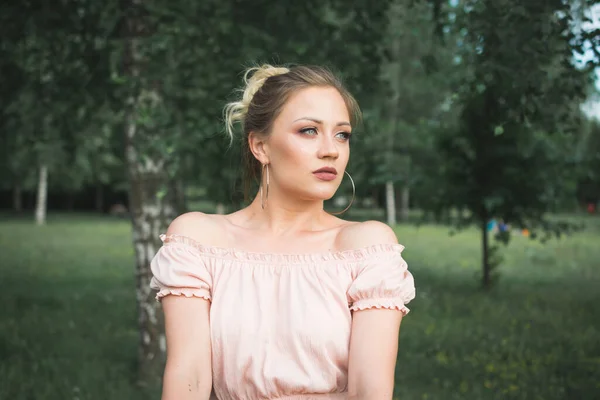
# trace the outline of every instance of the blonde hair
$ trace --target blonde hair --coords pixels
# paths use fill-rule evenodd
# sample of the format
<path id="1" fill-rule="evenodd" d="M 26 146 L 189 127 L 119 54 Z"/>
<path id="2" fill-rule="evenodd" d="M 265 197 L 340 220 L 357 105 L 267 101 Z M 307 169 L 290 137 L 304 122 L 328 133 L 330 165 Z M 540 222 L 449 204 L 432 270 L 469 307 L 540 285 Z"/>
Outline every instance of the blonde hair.
<path id="1" fill-rule="evenodd" d="M 265 64 L 259 67 L 248 68 L 244 74 L 244 79 L 245 87 L 242 91 L 242 98 L 238 101 L 231 102 L 226 105 L 224 110 L 226 129 L 229 136 L 233 141 L 234 135 L 234 124 L 237 122 L 243 122 L 248 110 L 250 104 L 255 94 L 263 85 L 268 78 L 278 75 L 288 73 L 289 69 L 285 67 L 275 67 L 268 64 Z M 253 76 L 249 77 L 250 73 Z"/>
<path id="2" fill-rule="evenodd" d="M 240 100 L 228 103 L 224 109 L 224 116 L 226 131 L 232 141 L 234 137 L 234 124 L 241 123 L 243 132 L 242 153 L 244 168 L 245 197 L 247 201 L 251 182 L 260 176 L 261 166 L 250 150 L 248 140 L 250 133 L 265 135 L 269 135 L 273 124 L 291 95 L 297 91 L 310 87 L 331 87 L 336 89 L 343 98 L 350 115 L 352 125 L 358 124 L 361 119 L 361 112 L 357 102 L 340 81 L 330 70 L 319 66 L 299 66 L 287 67 L 265 64 L 260 66 L 249 68 L 244 75 L 245 88 L 241 89 L 242 95 Z"/>

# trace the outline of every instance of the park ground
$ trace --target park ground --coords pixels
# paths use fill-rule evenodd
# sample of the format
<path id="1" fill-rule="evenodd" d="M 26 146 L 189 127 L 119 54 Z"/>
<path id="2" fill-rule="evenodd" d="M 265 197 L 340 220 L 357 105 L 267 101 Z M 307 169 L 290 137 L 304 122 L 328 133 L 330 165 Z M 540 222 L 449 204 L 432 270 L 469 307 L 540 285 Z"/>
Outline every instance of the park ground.
<path id="1" fill-rule="evenodd" d="M 504 262 L 499 269 L 499 281 L 488 293 L 480 289 L 480 239 L 477 231 L 469 230 L 450 236 L 448 227 L 401 225 L 396 228 L 399 241 L 407 247 L 404 253 L 417 282 L 417 298 L 410 303 L 411 313 L 403 320 L 396 376 L 396 398 L 404 400 L 499 399 L 553 400 L 558 399 L 599 399 L 600 393 L 600 217 L 578 216 L 586 225 L 585 230 L 544 244 L 517 235 L 502 252 Z M 134 385 L 137 342 L 133 251 L 128 221 L 95 216 L 50 214 L 47 226 L 36 227 L 29 216 L 17 218 L 4 215 L 0 217 L 0 383 L 0 399 L 23 400 L 99 400 L 160 399 L 158 391 L 151 396 L 143 395 Z"/>

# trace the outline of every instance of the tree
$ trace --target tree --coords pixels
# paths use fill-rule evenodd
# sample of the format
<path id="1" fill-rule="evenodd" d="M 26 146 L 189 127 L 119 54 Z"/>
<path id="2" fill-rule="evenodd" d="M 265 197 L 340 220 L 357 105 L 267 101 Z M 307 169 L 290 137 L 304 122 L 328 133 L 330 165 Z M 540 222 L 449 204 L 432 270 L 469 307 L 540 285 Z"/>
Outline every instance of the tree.
<path id="1" fill-rule="evenodd" d="M 456 125 L 445 126 L 440 130 L 437 142 L 438 167 L 433 169 L 431 179 L 437 183 L 437 195 L 432 197 L 428 207 L 437 211 L 454 208 L 461 212 L 459 227 L 475 222 L 482 233 L 483 287 L 491 286 L 495 248 L 489 247 L 487 224 L 493 218 L 500 218 L 518 228 L 541 229 L 548 233 L 559 234 L 569 226 L 565 223 L 553 224 L 543 217 L 556 206 L 560 193 L 569 189 L 562 184 L 573 181 L 573 170 L 570 156 L 568 135 L 575 131 L 578 120 L 576 111 L 585 96 L 588 74 L 574 66 L 571 54 L 581 46 L 570 30 L 572 16 L 570 5 L 562 1 L 524 3 L 513 0 L 496 1 L 462 1 L 457 27 L 464 34 L 461 40 L 460 65 L 467 72 L 456 92 L 454 107 L 457 116 Z M 498 237 L 506 242 L 510 237 L 507 231 Z"/>
<path id="2" fill-rule="evenodd" d="M 7 57 L 1 66 L 11 79 L 3 88 L 3 124 L 10 136 L 5 140 L 10 153 L 6 161 L 14 187 L 15 208 L 19 208 L 22 183 L 37 174 L 37 191 L 36 220 L 39 225 L 45 223 L 47 191 L 49 187 L 77 190 L 89 179 L 90 169 L 86 168 L 87 156 L 78 148 L 87 142 L 80 134 L 89 127 L 89 119 L 106 99 L 105 94 L 109 61 L 106 38 L 103 34 L 110 26 L 110 7 L 96 6 L 89 2 L 69 1 L 46 6 L 27 2 L 11 2 L 2 11 L 2 51 Z M 71 162 L 76 162 L 80 168 L 72 168 Z M 31 169 L 32 164 L 37 170 L 35 175 Z"/>
<path id="3" fill-rule="evenodd" d="M 598 207 L 600 204 L 600 122 L 596 118 L 585 121 L 582 127 L 581 137 L 577 144 L 576 155 L 580 168 L 579 178 L 577 181 L 577 199 L 586 206 L 592 203 L 595 207 L 595 212 L 598 212 Z"/>
<path id="4" fill-rule="evenodd" d="M 396 224 L 395 183 L 401 184 L 401 220 L 408 220 L 410 189 L 417 174 L 414 168 L 414 156 L 430 148 L 431 121 L 437 119 L 441 107 L 448 96 L 450 87 L 448 77 L 453 49 L 448 46 L 443 46 L 444 33 L 437 32 L 435 28 L 435 9 L 427 0 L 417 0 L 410 2 L 396 0 L 390 3 L 387 14 L 387 30 L 381 43 L 383 58 L 381 69 L 381 98 L 386 100 L 381 102 L 383 109 L 378 113 L 380 121 L 373 126 L 375 130 L 371 149 L 382 156 L 377 160 L 378 167 L 373 175 L 380 178 L 371 179 L 371 183 L 385 183 L 387 222 L 391 225 Z"/>

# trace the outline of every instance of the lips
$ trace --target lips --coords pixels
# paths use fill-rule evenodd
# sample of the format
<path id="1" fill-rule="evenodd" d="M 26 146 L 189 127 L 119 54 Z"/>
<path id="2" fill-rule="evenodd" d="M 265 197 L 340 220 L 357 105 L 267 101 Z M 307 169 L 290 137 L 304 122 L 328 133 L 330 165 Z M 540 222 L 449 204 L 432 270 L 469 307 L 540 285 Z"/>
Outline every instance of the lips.
<path id="1" fill-rule="evenodd" d="M 313 174 L 319 179 L 325 181 L 330 181 L 335 179 L 337 175 L 337 172 L 335 168 L 329 167 L 324 167 L 313 172 Z"/>

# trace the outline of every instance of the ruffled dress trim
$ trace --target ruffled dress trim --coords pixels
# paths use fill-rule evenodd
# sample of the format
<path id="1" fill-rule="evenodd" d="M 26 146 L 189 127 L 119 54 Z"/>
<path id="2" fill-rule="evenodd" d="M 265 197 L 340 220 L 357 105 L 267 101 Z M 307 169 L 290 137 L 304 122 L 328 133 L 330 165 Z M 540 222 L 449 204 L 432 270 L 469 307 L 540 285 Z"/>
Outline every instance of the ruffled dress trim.
<path id="1" fill-rule="evenodd" d="M 348 395 L 347 393 L 328 393 L 326 394 L 310 394 L 290 395 L 286 396 L 278 397 L 272 400 L 346 400 Z"/>
<path id="2" fill-rule="evenodd" d="M 210 301 L 211 297 L 209 293 L 206 289 L 202 288 L 164 288 L 157 292 L 155 299 L 156 301 L 160 301 L 164 296 L 171 295 L 184 296 L 189 298 L 193 297 L 202 298 Z"/>
<path id="3" fill-rule="evenodd" d="M 404 300 L 400 298 L 367 298 L 353 302 L 349 309 L 352 311 L 357 311 L 369 309 L 385 309 L 396 310 L 401 311 L 403 315 L 407 315 L 411 310 L 404 304 Z"/>
<path id="4" fill-rule="evenodd" d="M 191 246 L 198 250 L 202 255 L 220 258 L 231 258 L 246 262 L 275 263 L 282 264 L 298 264 L 349 261 L 357 262 L 367 259 L 392 257 L 396 254 L 400 253 L 404 250 L 404 246 L 400 244 L 377 244 L 357 249 L 299 254 L 257 252 L 253 252 L 232 248 L 228 248 L 204 245 L 189 237 L 181 235 L 173 234 L 169 235 L 161 234 L 160 238 L 164 244 L 173 243 L 179 243 Z"/>

